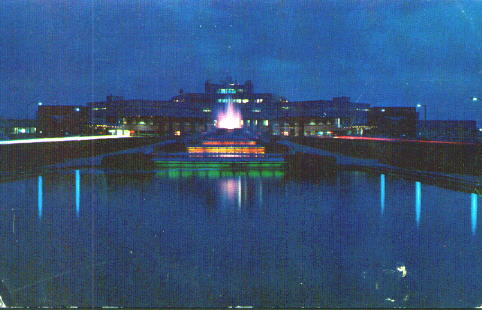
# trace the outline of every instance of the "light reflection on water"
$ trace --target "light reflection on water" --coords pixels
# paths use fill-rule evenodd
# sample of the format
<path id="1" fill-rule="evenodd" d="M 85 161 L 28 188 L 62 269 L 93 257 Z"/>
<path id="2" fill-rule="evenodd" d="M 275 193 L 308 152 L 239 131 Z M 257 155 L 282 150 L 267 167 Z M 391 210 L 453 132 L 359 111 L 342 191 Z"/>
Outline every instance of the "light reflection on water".
<path id="1" fill-rule="evenodd" d="M 78 170 L 75 170 L 75 196 L 76 214 L 78 218 L 80 215 L 80 170 L 76 169 Z"/>
<path id="2" fill-rule="evenodd" d="M 40 220 L 42 218 L 43 204 L 43 180 L 42 176 L 38 176 L 38 190 L 37 188 L 38 196 L 38 204 L 37 202 L 38 210 L 38 216 Z"/>
<path id="3" fill-rule="evenodd" d="M 464 306 L 474 306 L 482 297 L 480 286 L 474 285 L 482 275 L 482 267 L 476 262 L 482 249 L 477 230 L 478 196 L 424 185 L 424 201 L 421 182 L 409 182 L 382 174 L 375 177 L 359 172 L 341 172 L 314 182 L 293 180 L 282 171 L 164 170 L 141 175 L 82 170 L 38 176 L 35 189 L 28 180 L 0 184 L 5 203 L 0 210 L 0 258 L 5 263 L 0 268 L 0 277 L 7 283 L 17 305 L 144 306 L 220 306 L 247 305 L 289 307 Z M 21 209 L 14 214 L 15 229 L 7 229 L 12 218 L 5 211 L 14 205 Z M 29 210 L 35 193 L 39 221 L 33 221 Z M 420 221 L 423 202 L 424 220 Z"/>
<path id="4" fill-rule="evenodd" d="M 475 235 L 477 227 L 477 221 L 478 195 L 474 193 L 472 193 L 471 196 L 471 228 L 472 234 L 474 234 Z"/>
<path id="5" fill-rule="evenodd" d="M 417 226 L 418 227 L 420 223 L 421 209 L 421 204 L 422 206 L 421 199 L 421 182 L 417 182 L 419 181 L 415 182 L 415 212 L 416 216 L 415 218 Z"/>
<path id="6" fill-rule="evenodd" d="M 380 203 L 381 215 L 385 214 L 384 213 L 385 205 L 385 174 L 380 174 Z"/>

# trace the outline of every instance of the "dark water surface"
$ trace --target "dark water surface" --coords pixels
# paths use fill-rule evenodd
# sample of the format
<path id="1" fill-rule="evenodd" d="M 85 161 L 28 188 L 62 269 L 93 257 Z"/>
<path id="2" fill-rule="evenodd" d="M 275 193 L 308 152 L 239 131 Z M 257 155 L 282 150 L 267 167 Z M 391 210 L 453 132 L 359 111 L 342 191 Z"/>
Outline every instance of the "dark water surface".
<path id="1" fill-rule="evenodd" d="M 85 169 L 59 172 L 0 184 L 0 277 L 3 282 L 0 293 L 7 305 L 62 306 L 214 306 L 371 307 L 474 307 L 482 304 L 482 240 L 477 195 L 454 191 L 388 176 L 345 171 L 316 181 L 289 180 L 281 171 L 251 171 L 244 173 L 228 171 L 162 171 L 138 174 Z"/>

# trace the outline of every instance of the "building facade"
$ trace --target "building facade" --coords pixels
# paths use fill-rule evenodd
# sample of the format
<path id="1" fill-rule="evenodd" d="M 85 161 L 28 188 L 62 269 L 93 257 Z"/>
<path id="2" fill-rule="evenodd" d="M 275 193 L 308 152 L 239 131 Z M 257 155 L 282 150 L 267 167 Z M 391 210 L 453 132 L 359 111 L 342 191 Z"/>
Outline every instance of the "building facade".
<path id="1" fill-rule="evenodd" d="M 369 135 L 391 137 L 412 138 L 416 137 L 417 129 L 417 123 L 418 115 L 415 107 L 374 107 L 369 109 L 368 114 L 368 124 L 371 129 L 367 132 Z"/>
<path id="2" fill-rule="evenodd" d="M 35 137 L 37 134 L 37 120 L 29 119 L 0 119 L 0 139 L 11 139 L 26 138 Z"/>
<path id="3" fill-rule="evenodd" d="M 89 134 L 90 130 L 88 126 L 89 114 L 89 108 L 82 106 L 56 105 L 48 106 L 50 105 L 43 105 L 38 106 L 37 117 L 38 124 L 37 133 L 40 136 L 58 136 L 81 135 Z"/>
<path id="4" fill-rule="evenodd" d="M 437 139 L 447 141 L 459 141 L 474 142 L 478 141 L 478 131 L 476 121 L 472 120 L 419 120 L 417 123 L 417 134 L 419 138 L 431 139 L 435 140 Z"/>
<path id="5" fill-rule="evenodd" d="M 135 135 L 180 135 L 207 131 L 216 126 L 218 112 L 229 102 L 233 102 L 242 114 L 242 126 L 256 131 L 276 135 L 292 136 L 311 135 L 362 134 L 367 128 L 369 104 L 351 102 L 349 97 L 337 97 L 330 100 L 300 101 L 289 101 L 285 98 L 271 93 L 255 93 L 251 80 L 241 84 L 229 79 L 221 83 L 205 82 L 204 93 L 187 93 L 182 90 L 169 100 L 155 100 L 127 99 L 117 96 L 107 96 L 105 101 L 91 102 L 81 108 L 69 106 L 39 106 L 40 129 L 44 135 L 82 134 L 86 132 L 93 134 L 107 134 L 126 130 Z"/>

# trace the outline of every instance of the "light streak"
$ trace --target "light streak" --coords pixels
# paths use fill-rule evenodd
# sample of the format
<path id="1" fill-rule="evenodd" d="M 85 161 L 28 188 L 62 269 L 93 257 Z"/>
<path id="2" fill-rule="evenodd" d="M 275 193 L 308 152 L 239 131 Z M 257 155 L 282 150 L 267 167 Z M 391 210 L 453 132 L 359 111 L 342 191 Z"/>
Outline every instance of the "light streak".
<path id="1" fill-rule="evenodd" d="M 25 144 L 36 143 L 44 143 L 59 142 L 82 141 L 96 140 L 113 139 L 126 138 L 130 138 L 130 135 L 126 134 L 127 135 L 115 135 L 93 136 L 87 136 L 71 137 L 49 138 L 26 139 L 0 141 L 0 145 Z"/>
<path id="2" fill-rule="evenodd" d="M 427 140 L 414 140 L 408 139 L 386 138 L 368 137 L 352 136 L 335 136 L 331 137 L 321 137 L 324 139 L 333 139 L 354 140 L 379 141 L 396 142 L 402 142 L 423 143 L 444 144 L 455 144 L 470 145 L 474 145 L 474 143 L 464 142 L 447 141 Z"/>

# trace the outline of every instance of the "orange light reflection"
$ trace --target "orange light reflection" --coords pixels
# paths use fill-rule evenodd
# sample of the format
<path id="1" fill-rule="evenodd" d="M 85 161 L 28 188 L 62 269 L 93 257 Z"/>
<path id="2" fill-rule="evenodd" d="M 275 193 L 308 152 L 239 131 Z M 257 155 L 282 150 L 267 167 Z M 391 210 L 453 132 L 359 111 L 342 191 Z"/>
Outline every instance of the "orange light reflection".
<path id="1" fill-rule="evenodd" d="M 264 154 L 266 148 L 262 147 L 188 147 L 187 149 L 188 153 L 217 153 L 238 154 Z"/>
<path id="2" fill-rule="evenodd" d="M 256 141 L 206 141 L 202 143 L 204 144 L 202 145 L 256 145 Z"/>

